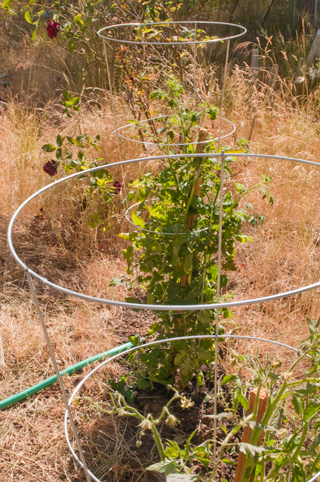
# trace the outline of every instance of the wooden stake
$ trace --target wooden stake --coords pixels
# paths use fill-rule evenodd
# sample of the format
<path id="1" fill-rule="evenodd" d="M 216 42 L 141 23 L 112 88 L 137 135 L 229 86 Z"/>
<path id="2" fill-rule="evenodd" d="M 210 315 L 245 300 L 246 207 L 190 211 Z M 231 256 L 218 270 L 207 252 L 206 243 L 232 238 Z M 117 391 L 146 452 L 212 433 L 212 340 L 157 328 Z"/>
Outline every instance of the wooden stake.
<path id="1" fill-rule="evenodd" d="M 205 145 L 205 141 L 208 140 L 209 134 L 209 133 L 206 129 L 202 128 L 201 128 L 199 132 L 198 139 L 198 143 L 196 149 L 196 153 L 201 153 Z M 202 178 L 199 178 L 194 184 L 194 197 L 198 197 L 201 196 L 202 184 Z M 187 227 L 191 232 L 193 228 L 193 225 L 198 215 L 196 214 L 189 214 L 187 220 Z M 186 286 L 187 276 L 182 276 L 180 282 L 180 286 L 185 287 Z"/>
<path id="2" fill-rule="evenodd" d="M 259 397 L 257 416 L 256 422 L 261 423 L 268 406 L 268 398 L 267 393 L 265 388 L 261 388 L 260 392 Z M 242 453 L 239 453 L 237 467 L 234 482 L 241 482 L 242 477 L 246 459 L 246 455 Z M 255 388 L 250 392 L 249 403 L 249 407 L 246 415 L 253 413 L 256 401 L 257 393 L 259 388 Z M 245 426 L 241 442 L 244 443 L 250 443 L 250 439 L 252 430 L 249 426 Z M 262 433 L 258 442 L 258 446 L 262 444 L 264 433 Z M 249 482 L 253 482 L 254 478 L 254 474 L 252 474 Z"/>
<path id="3" fill-rule="evenodd" d="M 251 69 L 252 77 L 255 77 L 259 68 L 258 64 L 259 60 L 259 49 L 253 49 L 252 54 L 251 60 L 251 64 L 250 69 Z"/>
<path id="4" fill-rule="evenodd" d="M 207 139 L 208 141 L 209 133 L 206 129 L 201 128 L 199 132 L 198 140 L 199 144 L 197 144 L 196 151 L 197 154 L 202 152 L 204 146 L 206 145 L 204 143 Z M 202 178 L 200 178 L 195 182 L 194 187 L 194 197 L 199 197 L 201 196 L 202 186 Z M 193 225 L 198 215 L 190 215 L 188 221 L 187 225 L 189 230 L 191 231 L 193 229 Z"/>

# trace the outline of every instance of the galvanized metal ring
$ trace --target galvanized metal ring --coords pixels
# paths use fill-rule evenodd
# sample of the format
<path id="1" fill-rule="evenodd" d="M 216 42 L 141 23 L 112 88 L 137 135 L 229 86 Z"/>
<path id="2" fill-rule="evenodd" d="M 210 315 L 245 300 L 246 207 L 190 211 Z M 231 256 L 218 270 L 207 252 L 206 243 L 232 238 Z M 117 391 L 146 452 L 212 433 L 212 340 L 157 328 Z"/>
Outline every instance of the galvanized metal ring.
<path id="1" fill-rule="evenodd" d="M 164 143 L 160 142 L 144 141 L 136 139 L 131 138 L 126 136 L 121 133 L 124 130 L 129 128 L 133 126 L 138 125 L 152 121 L 157 121 L 171 116 L 162 115 L 149 119 L 145 119 L 141 121 L 131 122 L 114 130 L 113 133 L 126 140 L 137 143 L 143 145 L 147 148 L 151 148 L 155 149 L 159 146 L 164 147 L 180 147 L 187 146 L 191 144 L 196 146 L 197 145 L 206 144 L 227 138 L 235 132 L 236 128 L 235 124 L 229 120 L 218 116 L 215 118 L 232 125 L 231 131 L 221 137 L 217 137 L 212 139 L 208 139 L 204 141 L 198 142 L 197 141 L 185 143 Z"/>
<path id="2" fill-rule="evenodd" d="M 111 25 L 103 28 L 98 31 L 98 35 L 105 40 L 116 42 L 123 44 L 148 45 L 164 45 L 168 46 L 177 45 L 186 45 L 207 44 L 219 42 L 222 42 L 240 37 L 246 33 L 247 29 L 241 25 L 224 22 L 200 21 L 193 20 L 195 21 L 171 21 L 165 22 L 143 23 L 130 23 Z M 202 25 L 202 24 L 219 27 L 220 26 L 230 27 L 240 29 L 238 34 L 206 40 L 191 40 L 173 41 L 169 40 L 165 42 L 146 41 L 136 40 L 118 39 L 112 36 L 105 35 L 111 30 L 115 29 L 135 27 L 138 28 L 151 28 L 155 26 L 182 25 L 185 25 L 188 24 Z"/>
<path id="3" fill-rule="evenodd" d="M 41 189 L 26 200 L 21 205 L 16 211 L 10 221 L 8 229 L 8 242 L 11 253 L 18 264 L 32 276 L 48 286 L 62 293 L 93 302 L 116 306 L 120 306 L 130 309 L 162 311 L 193 311 L 208 310 L 226 308 L 232 309 L 239 306 L 262 303 L 300 294 L 320 287 L 320 281 L 315 283 L 292 290 L 263 297 L 220 303 L 212 303 L 192 305 L 157 305 L 145 303 L 130 303 L 91 296 L 65 288 L 48 280 L 29 268 L 18 256 L 13 245 L 12 238 L 12 233 L 14 224 L 20 212 L 35 198 L 53 187 L 65 182 L 83 175 L 84 170 L 61 179 Z M 319 168 L 320 166 L 317 162 L 287 157 L 261 154 L 256 154 L 234 153 L 231 152 L 227 153 L 212 153 L 166 155 L 141 158 L 108 164 L 89 169 L 84 173 L 89 173 L 103 169 L 108 169 L 118 166 L 123 166 L 134 163 L 156 160 L 190 158 L 201 157 L 220 158 L 223 156 L 249 157 L 253 158 L 278 160 L 281 161 L 294 162 Z"/>

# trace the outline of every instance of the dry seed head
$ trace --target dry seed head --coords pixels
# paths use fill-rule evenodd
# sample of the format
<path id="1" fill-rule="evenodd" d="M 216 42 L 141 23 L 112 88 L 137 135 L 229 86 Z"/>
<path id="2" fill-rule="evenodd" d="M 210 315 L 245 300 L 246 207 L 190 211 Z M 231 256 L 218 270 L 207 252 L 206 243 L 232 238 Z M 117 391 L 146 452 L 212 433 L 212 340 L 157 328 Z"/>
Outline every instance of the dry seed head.
<path id="1" fill-rule="evenodd" d="M 146 419 L 142 421 L 141 422 L 139 425 L 141 427 L 143 431 L 146 430 L 151 430 L 152 428 L 152 423 L 148 420 Z"/>
<path id="2" fill-rule="evenodd" d="M 281 429 L 277 432 L 277 436 L 281 439 L 282 439 L 286 436 L 288 432 L 287 431 L 284 427 L 283 429 Z"/>
<path id="3" fill-rule="evenodd" d="M 281 374 L 281 378 L 282 380 L 286 381 L 290 380 L 293 374 L 292 372 L 285 372 Z"/>
<path id="4" fill-rule="evenodd" d="M 281 366 L 283 361 L 282 359 L 277 359 L 279 360 L 274 360 L 272 363 L 272 367 L 277 368 Z"/>
<path id="5" fill-rule="evenodd" d="M 170 414 L 166 420 L 166 423 L 170 426 L 172 427 L 178 424 L 179 422 L 179 421 L 175 416 Z"/>
<path id="6" fill-rule="evenodd" d="M 185 409 L 191 408 L 194 404 L 194 402 L 189 399 L 186 398 L 182 398 L 181 401 L 181 407 Z"/>

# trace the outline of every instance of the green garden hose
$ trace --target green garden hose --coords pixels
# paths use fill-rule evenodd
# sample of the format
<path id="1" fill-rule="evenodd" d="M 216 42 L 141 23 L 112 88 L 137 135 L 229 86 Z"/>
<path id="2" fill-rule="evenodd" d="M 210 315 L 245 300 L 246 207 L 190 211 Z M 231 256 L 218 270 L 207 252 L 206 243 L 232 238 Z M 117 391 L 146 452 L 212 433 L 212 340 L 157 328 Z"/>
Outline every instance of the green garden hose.
<path id="1" fill-rule="evenodd" d="M 106 358 L 117 354 L 128 349 L 133 347 L 133 343 L 129 342 L 100 354 L 94 356 L 69 367 L 61 371 L 60 374 L 61 376 L 68 375 L 72 375 L 76 372 L 88 365 L 92 364 L 96 361 L 102 361 Z M 0 410 L 5 408 L 17 402 L 21 401 L 42 390 L 54 384 L 57 380 L 57 376 L 54 375 L 39 383 L 21 392 L 10 397 L 0 401 Z"/>

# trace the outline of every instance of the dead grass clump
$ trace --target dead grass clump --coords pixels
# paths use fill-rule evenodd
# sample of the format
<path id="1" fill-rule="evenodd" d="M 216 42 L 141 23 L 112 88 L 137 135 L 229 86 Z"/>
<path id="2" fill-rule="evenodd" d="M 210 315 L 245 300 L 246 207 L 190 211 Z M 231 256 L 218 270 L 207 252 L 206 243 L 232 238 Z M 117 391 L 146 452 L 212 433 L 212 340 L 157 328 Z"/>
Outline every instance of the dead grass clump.
<path id="1" fill-rule="evenodd" d="M 116 480 L 114 481 L 147 482 L 155 481 L 158 479 L 150 473 L 145 473 L 145 468 L 153 460 L 157 460 L 157 455 L 153 439 L 151 434 L 147 434 L 143 443 L 144 449 L 137 452 L 136 443 L 138 439 L 138 432 L 137 423 L 130 419 L 121 420 L 118 416 L 110 415 L 106 415 L 96 420 L 92 420 L 84 427 L 86 439 L 85 449 L 91 462 L 90 469 L 101 481 Z"/>

